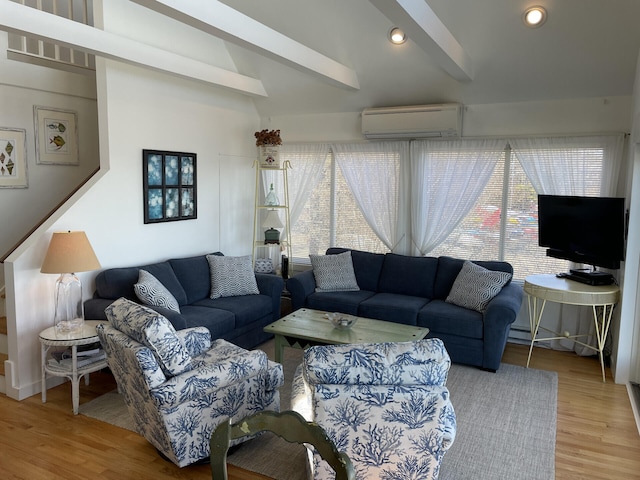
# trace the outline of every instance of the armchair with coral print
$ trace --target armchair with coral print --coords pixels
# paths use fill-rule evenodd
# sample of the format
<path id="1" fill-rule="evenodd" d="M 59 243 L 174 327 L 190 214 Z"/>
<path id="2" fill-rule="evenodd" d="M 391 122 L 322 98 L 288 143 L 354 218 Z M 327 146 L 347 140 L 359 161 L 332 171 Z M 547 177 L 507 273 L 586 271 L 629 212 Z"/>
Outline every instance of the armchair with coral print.
<path id="1" fill-rule="evenodd" d="M 412 342 L 315 346 L 305 352 L 303 362 L 296 371 L 292 391 L 292 407 L 310 421 L 314 421 L 324 428 L 339 450 L 345 452 L 353 462 L 357 480 L 375 478 L 384 480 L 409 479 L 437 479 L 443 457 L 454 441 L 456 430 L 456 418 L 446 385 L 447 376 L 451 364 L 449 356 L 441 340 L 435 338 Z M 333 479 L 333 473 L 318 455 L 309 450 L 309 466 L 315 479 Z"/>
<path id="2" fill-rule="evenodd" d="M 157 312 L 122 297 L 107 308 L 106 313 L 110 323 L 98 325 L 97 332 L 107 356 L 107 360 L 137 431 L 158 450 L 160 454 L 181 467 L 209 458 L 211 434 L 219 424 L 230 419 L 234 421 L 265 410 L 279 411 L 280 405 L 279 389 L 284 380 L 282 366 L 268 360 L 266 354 L 258 350 L 248 351 L 221 339 L 211 342 L 209 330 L 203 326 L 176 331 L 168 320 Z"/>

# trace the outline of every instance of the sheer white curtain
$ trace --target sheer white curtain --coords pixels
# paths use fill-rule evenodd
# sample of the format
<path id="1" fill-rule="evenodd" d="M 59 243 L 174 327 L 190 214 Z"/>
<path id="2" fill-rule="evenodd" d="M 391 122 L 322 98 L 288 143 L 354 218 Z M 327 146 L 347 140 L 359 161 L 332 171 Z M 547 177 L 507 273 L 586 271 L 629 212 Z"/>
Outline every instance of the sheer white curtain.
<path id="1" fill-rule="evenodd" d="M 490 178 L 497 162 L 504 151 L 505 141 L 496 139 L 458 139 L 445 141 L 437 140 L 414 141 L 411 145 L 411 230 L 414 252 L 425 256 L 448 236 L 473 207 Z"/>
<path id="2" fill-rule="evenodd" d="M 538 194 L 587 196 L 615 196 L 623 157 L 624 145 L 624 134 L 615 135 L 513 139 L 508 140 L 512 149 Z M 588 307 L 579 307 L 567 305 L 551 305 L 542 321 L 547 328 L 555 332 L 569 331 L 573 334 L 587 333 L 593 335 L 595 331 L 592 308 Z M 592 355 L 594 351 L 568 340 L 552 340 L 549 345 L 554 349 L 572 350 L 581 355 Z M 596 341 L 594 336 L 581 340 L 595 347 Z"/>
<path id="3" fill-rule="evenodd" d="M 390 251 L 394 251 L 404 235 L 399 220 L 401 165 L 409 161 L 409 142 L 375 142 L 363 144 L 338 144 L 332 145 L 336 161 L 348 185 L 352 192 L 356 202 L 368 224 L 378 237 Z"/>

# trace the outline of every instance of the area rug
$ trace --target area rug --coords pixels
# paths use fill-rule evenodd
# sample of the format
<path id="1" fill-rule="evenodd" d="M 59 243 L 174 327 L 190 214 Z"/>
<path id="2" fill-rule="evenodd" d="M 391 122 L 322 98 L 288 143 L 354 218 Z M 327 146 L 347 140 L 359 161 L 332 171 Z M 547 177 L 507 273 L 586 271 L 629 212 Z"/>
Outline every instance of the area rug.
<path id="1" fill-rule="evenodd" d="M 497 373 L 484 372 L 476 368 L 457 365 L 451 367 L 447 384 L 457 416 L 457 437 L 451 449 L 446 454 L 441 467 L 440 480 L 462 480 L 477 479 L 500 480 L 546 480 L 555 478 L 555 446 L 557 403 L 557 373 L 503 364 Z M 228 457 L 229 463 L 279 480 L 301 480 L 306 478 L 304 446 L 289 443 L 271 434 L 266 434 L 243 444 Z M 80 413 L 117 426 L 131 429 L 128 413 L 120 396 L 115 390 L 81 406 Z M 282 409 L 288 409 L 291 381 L 296 367 L 300 362 L 303 351 L 287 348 L 283 364 L 285 372 L 285 386 L 281 389 Z M 272 357 L 273 341 L 260 346 Z"/>

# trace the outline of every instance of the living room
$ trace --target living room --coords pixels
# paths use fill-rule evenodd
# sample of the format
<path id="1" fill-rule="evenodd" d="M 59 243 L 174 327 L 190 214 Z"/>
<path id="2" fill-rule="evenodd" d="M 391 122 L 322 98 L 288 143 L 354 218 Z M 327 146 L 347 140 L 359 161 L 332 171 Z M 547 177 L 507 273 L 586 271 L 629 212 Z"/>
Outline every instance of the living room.
<path id="1" fill-rule="evenodd" d="M 40 378 L 38 332 L 51 323 L 53 277 L 38 272 L 52 231 L 86 230 L 103 268 L 141 264 L 167 258 L 219 250 L 229 255 L 243 255 L 251 250 L 255 146 L 253 133 L 263 128 L 280 128 L 284 142 L 362 142 L 360 108 L 381 105 L 357 105 L 348 91 L 338 90 L 345 104 L 355 103 L 348 111 L 304 110 L 309 98 L 337 88 L 314 79 L 309 90 L 292 95 L 301 112 L 289 114 L 274 108 L 272 113 L 263 115 L 259 110 L 268 99 L 250 97 L 194 81 L 113 60 L 97 58 L 96 120 L 88 118 L 90 108 L 78 123 L 82 138 L 92 137 L 93 152 L 100 160 L 100 172 L 94 177 L 5 261 L 9 328 L 9 364 L 7 370 L 7 394 L 20 400 L 38 394 Z M 638 124 L 630 124 L 640 107 L 628 91 L 616 91 L 592 98 L 564 96 L 557 99 L 509 101 L 465 102 L 463 133 L 466 137 L 557 134 L 578 135 L 595 132 L 631 132 L 635 136 Z M 142 224 L 142 185 L 140 163 L 143 148 L 198 152 L 198 220 L 149 225 Z M 252 65 L 235 65 L 229 47 L 220 40 L 125 1 L 104 2 L 104 30 L 185 53 L 204 60 L 215 56 L 217 66 L 250 74 Z M 638 380 L 637 328 L 635 317 L 638 287 L 635 275 L 626 275 L 619 322 L 613 332 L 616 337 L 616 381 Z M 54 93 L 22 105 L 9 104 L 21 112 L 19 117 L 25 119 L 35 104 L 79 109 L 66 101 L 74 96 Z M 625 271 L 638 272 L 638 226 L 631 224 Z M 430 94 L 416 100 L 403 97 L 400 89 L 383 104 L 389 106 L 436 102 Z M 28 145 L 30 175 L 38 175 L 32 136 Z M 95 272 L 82 274 L 86 297 L 92 293 Z M 22 127 L 33 135 L 31 120 L 17 125 L 8 117 L 3 117 L 2 125 Z M 390 24 L 382 14 L 368 13 L 386 33 Z M 286 74 L 303 83 L 308 82 L 304 73 L 291 68 Z M 8 91 L 3 88 L 3 102 L 19 89 L 17 80 Z M 180 37 L 180 45 L 163 32 L 172 30 Z M 454 93 L 439 98 L 437 102 L 456 100 Z M 49 167 L 52 175 L 58 175 L 54 169 L 67 171 L 74 167 Z M 630 159 L 625 172 L 631 185 Z M 635 71 L 637 53 L 628 68 Z M 95 122 L 96 128 L 82 130 Z M 366 84 L 366 76 L 360 77 L 361 84 Z"/>

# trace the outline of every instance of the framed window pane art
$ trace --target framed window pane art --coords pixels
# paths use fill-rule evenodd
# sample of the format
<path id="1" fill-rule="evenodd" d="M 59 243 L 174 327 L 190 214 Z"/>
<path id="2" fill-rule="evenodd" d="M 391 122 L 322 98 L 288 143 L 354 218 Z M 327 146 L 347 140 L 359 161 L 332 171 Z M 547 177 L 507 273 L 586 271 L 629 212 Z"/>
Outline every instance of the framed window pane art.
<path id="1" fill-rule="evenodd" d="M 191 153 L 151 150 L 144 149 L 143 154 L 144 224 L 191 219 L 197 218 L 197 199 L 196 166 L 197 154 Z"/>

